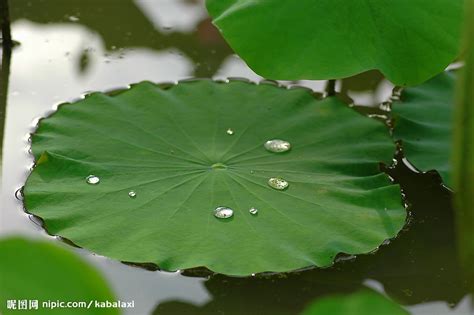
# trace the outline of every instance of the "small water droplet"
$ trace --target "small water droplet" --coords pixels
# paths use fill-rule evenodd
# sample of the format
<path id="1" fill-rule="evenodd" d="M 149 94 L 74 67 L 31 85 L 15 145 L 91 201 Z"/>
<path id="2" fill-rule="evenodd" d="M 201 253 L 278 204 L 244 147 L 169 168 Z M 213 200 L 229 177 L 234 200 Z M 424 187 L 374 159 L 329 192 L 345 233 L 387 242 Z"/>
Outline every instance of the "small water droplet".
<path id="1" fill-rule="evenodd" d="M 253 215 L 259 214 L 258 213 L 258 209 L 254 207 L 253 207 L 249 209 L 249 213 Z"/>
<path id="2" fill-rule="evenodd" d="M 267 150 L 274 153 L 280 153 L 289 151 L 291 148 L 291 144 L 287 141 L 282 140 L 278 139 L 274 139 L 265 142 L 264 147 Z"/>
<path id="3" fill-rule="evenodd" d="M 128 194 L 129 197 L 132 198 L 136 198 L 137 195 L 135 191 L 130 191 Z"/>
<path id="4" fill-rule="evenodd" d="M 86 177 L 86 182 L 89 184 L 94 185 L 99 183 L 100 182 L 100 178 L 94 175 L 90 175 Z"/>
<path id="5" fill-rule="evenodd" d="M 234 130 L 230 128 L 226 130 L 226 133 L 229 135 L 234 135 Z"/>
<path id="6" fill-rule="evenodd" d="M 214 210 L 214 215 L 216 218 L 223 219 L 229 218 L 233 216 L 233 210 L 230 208 L 222 206 L 218 207 Z"/>
<path id="7" fill-rule="evenodd" d="M 285 190 L 287 187 L 288 189 L 289 184 L 287 181 L 281 178 L 270 178 L 268 181 L 268 185 L 273 188 L 277 190 Z"/>

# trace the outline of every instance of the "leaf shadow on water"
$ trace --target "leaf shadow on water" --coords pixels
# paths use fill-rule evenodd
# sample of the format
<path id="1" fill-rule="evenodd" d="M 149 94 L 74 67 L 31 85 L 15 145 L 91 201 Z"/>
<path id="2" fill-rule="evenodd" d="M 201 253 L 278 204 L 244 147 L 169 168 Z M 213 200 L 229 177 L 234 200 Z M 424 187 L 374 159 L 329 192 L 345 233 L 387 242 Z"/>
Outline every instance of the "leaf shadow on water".
<path id="1" fill-rule="evenodd" d="M 150 48 L 157 51 L 173 48 L 179 50 L 196 64 L 194 76 L 199 77 L 209 77 L 213 75 L 229 55 L 233 54 L 232 50 L 222 38 L 211 22 L 209 18 L 200 21 L 192 31 L 188 32 L 171 30 L 167 32 L 163 32 L 155 27 L 132 0 L 121 0 L 119 5 L 113 1 L 102 1 L 98 4 L 94 1 L 72 0 L 67 1 L 45 0 L 32 1 L 22 0 L 16 0 L 11 9 L 12 23 L 23 18 L 37 23 L 48 24 L 62 23 L 83 25 L 99 34 L 103 40 L 106 50 L 112 51 L 118 48 Z M 77 17 L 78 20 L 70 20 L 71 16 Z"/>
<path id="2" fill-rule="evenodd" d="M 171 301 L 157 305 L 154 315 L 183 314 L 298 314 L 314 299 L 333 294 L 347 294 L 363 288 L 366 280 L 370 279 L 379 282 L 384 288 L 387 295 L 402 305 L 411 305 L 436 301 L 446 301 L 450 307 L 454 307 L 468 292 L 468 287 L 460 268 L 455 247 L 455 235 L 453 210 L 451 204 L 452 193 L 442 185 L 440 177 L 436 172 L 416 173 L 403 161 L 402 152 L 396 156 L 396 167 L 386 169 L 387 173 L 402 186 L 411 214 L 406 228 L 389 244 L 381 247 L 376 253 L 359 256 L 355 259 L 341 261 L 327 269 L 315 269 L 292 273 L 272 275 L 261 275 L 245 278 L 233 278 L 220 275 L 211 276 L 204 284 L 214 299 L 201 307 L 179 301 Z M 200 276 L 199 272 L 188 271 L 184 273 L 190 276 Z"/>

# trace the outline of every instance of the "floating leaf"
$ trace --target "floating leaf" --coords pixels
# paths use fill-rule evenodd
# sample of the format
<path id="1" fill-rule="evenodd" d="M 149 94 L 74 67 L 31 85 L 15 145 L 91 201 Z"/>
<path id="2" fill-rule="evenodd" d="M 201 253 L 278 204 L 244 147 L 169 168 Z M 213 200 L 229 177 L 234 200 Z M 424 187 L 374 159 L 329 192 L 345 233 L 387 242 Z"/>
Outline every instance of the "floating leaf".
<path id="1" fill-rule="evenodd" d="M 301 315 L 321 315 L 325 314 L 336 315 L 365 315 L 369 314 L 386 315 L 408 315 L 409 313 L 396 303 L 386 298 L 380 294 L 371 290 L 361 290 L 361 291 L 345 296 L 331 296 L 317 300 L 306 309 Z"/>
<path id="2" fill-rule="evenodd" d="M 399 187 L 390 184 L 385 174 L 379 172 L 378 161 L 389 162 L 395 149 L 384 125 L 358 114 L 335 98 L 318 101 L 307 89 L 285 89 L 269 84 L 254 85 L 236 80 L 224 85 L 204 79 L 166 88 L 145 81 L 113 96 L 95 93 L 74 104 L 61 106 L 57 113 L 42 121 L 32 139 L 32 150 L 38 162 L 25 187 L 25 205 L 30 212 L 43 218 L 49 233 L 60 235 L 91 251 L 123 261 L 155 263 L 162 269 L 172 270 L 203 266 L 220 273 L 239 275 L 268 271 L 285 271 L 311 266 L 329 266 L 339 252 L 354 254 L 370 252 L 386 239 L 395 237 L 404 224 L 406 215 L 400 201 Z M 263 145 L 270 139 L 281 139 L 291 143 L 291 150 L 277 153 L 269 152 Z M 283 191 L 268 186 L 269 178 L 282 178 L 290 184 Z M 234 215 L 221 218 L 215 217 L 215 209 L 220 207 L 231 209 Z M 101 180 L 96 184 L 88 184 L 86 178 L 92 174 Z M 257 217 L 248 212 L 253 207 L 259 209 Z M 131 190 L 137 194 L 135 198 L 128 197 Z"/>
<path id="3" fill-rule="evenodd" d="M 363 1 L 349 0 L 304 0 L 292 1 L 270 0 L 207 0 L 207 7 L 216 25 L 233 48 L 249 65 L 255 72 L 267 78 L 288 80 L 305 79 L 330 79 L 347 77 L 367 70 L 378 69 L 391 81 L 399 85 L 411 85 L 420 83 L 440 72 L 455 59 L 459 51 L 459 42 L 462 14 L 463 0 L 376 0 Z"/>
<path id="4" fill-rule="evenodd" d="M 455 77 L 454 73 L 446 72 L 419 86 L 405 89 L 402 93 L 400 102 L 394 102 L 392 111 L 395 121 L 394 138 L 403 141 L 403 147 L 406 157 L 414 166 L 423 171 L 436 169 L 448 186 L 452 185 L 450 157 L 451 157 L 453 132 L 452 125 L 453 120 Z"/>
<path id="5" fill-rule="evenodd" d="M 89 301 L 112 302 L 116 300 L 104 279 L 96 270 L 80 259 L 74 254 L 49 242 L 16 238 L 1 239 L 0 244 L 0 268 L 2 272 L 0 284 L 0 309 L 3 314 L 42 314 L 46 315 L 55 314 L 104 314 L 111 315 L 120 314 L 117 308 L 97 308 L 94 303 L 89 307 L 62 308 L 58 306 L 52 309 L 42 305 L 49 302 L 80 302 L 91 303 Z M 17 309 L 7 309 L 7 300 L 15 300 Z M 27 310 L 22 309 L 18 310 L 21 300 L 27 300 Z M 38 301 L 37 309 L 29 307 L 35 307 L 28 301 Z"/>

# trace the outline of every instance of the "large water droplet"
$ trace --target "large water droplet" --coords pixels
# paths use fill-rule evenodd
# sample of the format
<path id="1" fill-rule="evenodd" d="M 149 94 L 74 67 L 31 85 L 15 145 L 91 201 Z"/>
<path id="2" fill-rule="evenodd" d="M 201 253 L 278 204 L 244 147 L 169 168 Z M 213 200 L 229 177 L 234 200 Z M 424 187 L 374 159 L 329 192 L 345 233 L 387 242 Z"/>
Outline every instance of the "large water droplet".
<path id="1" fill-rule="evenodd" d="M 214 211 L 214 215 L 216 218 L 223 219 L 229 218 L 233 216 L 233 211 L 231 208 L 220 206 L 222 207 L 217 207 Z"/>
<path id="2" fill-rule="evenodd" d="M 234 133 L 233 129 L 230 128 L 226 130 L 226 133 L 229 135 L 234 135 Z"/>
<path id="3" fill-rule="evenodd" d="M 137 194 L 135 191 L 130 191 L 128 194 L 129 197 L 132 198 L 136 198 Z"/>
<path id="4" fill-rule="evenodd" d="M 258 209 L 254 207 L 253 207 L 249 209 L 249 213 L 253 215 L 259 214 L 258 213 Z"/>
<path id="5" fill-rule="evenodd" d="M 86 177 L 86 182 L 89 184 L 94 185 L 99 183 L 100 182 L 100 178 L 94 175 L 90 175 Z"/>
<path id="6" fill-rule="evenodd" d="M 268 185 L 273 188 L 277 190 L 285 190 L 287 187 L 288 189 L 289 184 L 287 181 L 281 178 L 270 178 L 268 181 Z"/>
<path id="7" fill-rule="evenodd" d="M 278 139 L 274 139 L 265 142 L 264 147 L 267 150 L 274 153 L 280 153 L 288 151 L 291 149 L 291 144 L 287 141 L 282 140 Z"/>

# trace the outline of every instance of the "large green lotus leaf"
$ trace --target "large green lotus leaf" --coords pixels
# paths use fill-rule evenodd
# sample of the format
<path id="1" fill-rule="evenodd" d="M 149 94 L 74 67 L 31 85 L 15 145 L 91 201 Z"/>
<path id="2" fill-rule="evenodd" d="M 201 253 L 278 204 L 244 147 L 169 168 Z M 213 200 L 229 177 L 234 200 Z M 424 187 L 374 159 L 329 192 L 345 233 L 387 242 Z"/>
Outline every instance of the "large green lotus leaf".
<path id="1" fill-rule="evenodd" d="M 362 290 L 350 295 L 344 296 L 331 296 L 317 300 L 306 309 L 301 315 L 366 315 L 370 314 L 383 315 L 408 315 L 409 313 L 396 303 L 386 298 L 380 294 L 371 290 Z"/>
<path id="2" fill-rule="evenodd" d="M 404 89 L 401 95 L 401 101 L 394 102 L 392 110 L 395 125 L 394 134 L 395 139 L 402 140 L 405 154 L 407 158 L 414 166 L 423 171 L 434 170 L 438 171 L 446 184 L 451 187 L 452 183 L 452 170 L 450 161 L 452 148 L 454 103 L 455 75 L 446 71 L 420 86 Z"/>
<path id="3" fill-rule="evenodd" d="M 399 85 L 410 85 L 423 82 L 443 70 L 458 54 L 462 14 L 463 0 L 303 0 L 293 1 L 271 0 L 207 0 L 207 8 L 224 37 L 234 49 L 249 65 L 255 72 L 267 78 L 288 80 L 299 79 L 331 79 L 347 77 L 367 70 L 378 69 L 391 81 Z"/>
<path id="4" fill-rule="evenodd" d="M 216 83 L 209 80 L 198 80 L 167 88 L 144 82 L 113 96 L 96 93 L 72 105 L 65 105 L 49 118 L 42 120 L 32 139 L 32 149 L 38 164 L 28 180 L 25 189 L 25 205 L 30 212 L 44 219 L 47 230 L 94 252 L 123 261 L 156 263 L 161 269 L 172 270 L 203 266 L 220 273 L 242 275 L 266 271 L 282 272 L 309 266 L 329 266 L 339 252 L 352 254 L 370 252 L 384 240 L 395 236 L 404 224 L 406 215 L 400 201 L 399 187 L 390 184 L 385 174 L 379 172 L 378 161 L 390 161 L 395 147 L 383 124 L 360 115 L 335 98 L 318 101 L 307 89 L 285 89 L 269 84 L 256 85 L 245 82 Z M 283 153 L 268 153 L 263 144 L 270 139 L 284 139 L 292 144 L 291 150 Z M 289 187 L 282 191 L 271 188 L 267 183 L 270 177 L 280 177 L 289 182 Z M 234 209 L 234 217 L 218 220 L 213 210 L 220 205 Z M 100 184 L 88 185 L 85 178 L 91 174 L 99 176 Z M 256 216 L 248 212 L 253 206 L 259 210 Z M 137 194 L 134 198 L 128 197 L 131 190 Z"/>
<path id="5" fill-rule="evenodd" d="M 115 308 L 97 308 L 93 302 L 90 307 L 64 308 L 52 308 L 43 307 L 43 302 L 84 302 L 88 304 L 94 301 L 104 302 L 108 301 L 112 302 L 116 300 L 104 279 L 96 270 L 68 250 L 44 241 L 22 239 L 17 237 L 0 240 L 0 309 L 2 314 L 42 314 L 46 315 L 63 314 L 92 314 L 113 315 L 121 313 Z M 38 309 L 30 308 L 30 302 L 25 306 L 29 309 L 18 309 L 23 300 L 38 301 Z M 15 300 L 17 309 L 7 309 L 7 300 Z"/>

